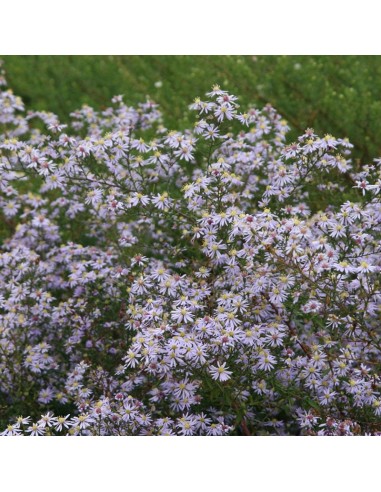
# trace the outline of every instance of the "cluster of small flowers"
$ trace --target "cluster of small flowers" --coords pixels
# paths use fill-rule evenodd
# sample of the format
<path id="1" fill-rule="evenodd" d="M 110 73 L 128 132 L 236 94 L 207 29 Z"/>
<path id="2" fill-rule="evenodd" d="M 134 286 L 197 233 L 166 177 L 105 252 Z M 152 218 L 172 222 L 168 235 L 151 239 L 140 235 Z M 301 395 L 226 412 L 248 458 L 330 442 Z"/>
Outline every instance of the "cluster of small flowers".
<path id="1" fill-rule="evenodd" d="M 91 399 L 92 391 L 82 385 L 84 373 L 89 369 L 88 364 L 82 362 L 70 373 L 66 386 L 67 393 L 75 397 L 78 414 L 70 419 L 70 414 L 63 416 L 56 416 L 50 411 L 43 415 L 37 422 L 31 423 L 31 418 L 19 416 L 14 423 L 8 425 L 0 435 L 6 436 L 27 435 L 37 436 L 42 435 L 81 435 L 85 436 L 120 435 L 128 436 L 133 435 L 202 435 L 219 436 L 226 435 L 232 430 L 231 426 L 226 425 L 223 418 L 219 417 L 214 421 L 202 412 L 200 413 L 184 414 L 180 417 L 166 417 L 162 418 L 154 415 L 155 407 L 147 408 L 144 403 L 122 391 L 116 392 L 111 399 L 103 395 L 101 399 L 97 400 Z M 100 368 L 96 370 L 98 382 L 106 383 L 107 377 Z M 49 400 L 42 403 L 49 403 Z"/>
<path id="2" fill-rule="evenodd" d="M 8 425 L 1 435 L 218 435 L 235 434 L 377 435 L 381 430 L 380 258 L 381 204 L 378 196 L 381 159 L 357 173 L 352 172 L 349 141 L 328 135 L 320 139 L 310 128 L 295 143 L 286 144 L 288 125 L 271 106 L 240 113 L 237 98 L 215 85 L 204 102 L 198 97 L 189 108 L 198 114 L 193 131 L 167 131 L 156 104 L 149 100 L 135 108 L 127 106 L 120 95 L 112 99 L 113 106 L 100 112 L 86 106 L 74 113 L 68 132 L 52 113 L 36 112 L 23 116 L 23 103 L 9 91 L 0 93 L 0 121 L 5 129 L 0 137 L 0 205 L 6 237 L 0 252 L 0 394 Z M 333 203 L 317 212 L 312 196 L 336 188 L 327 185 L 329 176 L 344 192 L 356 194 L 355 202 Z M 31 126 L 36 117 L 47 127 L 45 132 Z"/>

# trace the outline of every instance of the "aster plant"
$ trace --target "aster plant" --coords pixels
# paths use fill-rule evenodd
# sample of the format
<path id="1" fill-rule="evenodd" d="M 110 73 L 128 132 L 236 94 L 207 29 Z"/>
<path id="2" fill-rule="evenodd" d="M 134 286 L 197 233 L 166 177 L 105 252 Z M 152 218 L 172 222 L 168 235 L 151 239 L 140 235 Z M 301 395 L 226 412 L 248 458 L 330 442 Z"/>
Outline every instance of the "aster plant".
<path id="1" fill-rule="evenodd" d="M 377 435 L 381 432 L 380 243 L 381 217 L 381 159 L 356 169 L 350 159 L 352 145 L 345 139 L 318 135 L 310 128 L 293 143 L 285 141 L 289 127 L 273 107 L 240 109 L 237 97 L 215 85 L 203 101 L 198 97 L 189 107 L 196 117 L 192 130 L 180 131 L 165 129 L 159 107 L 151 100 L 130 108 L 119 95 L 113 98 L 111 107 L 99 112 L 87 106 L 71 114 L 71 124 L 63 125 L 53 113 L 25 111 L 22 101 L 9 90 L 2 75 L 0 98 L 0 209 L 2 215 L 0 265 L 0 414 L 3 435 Z"/>

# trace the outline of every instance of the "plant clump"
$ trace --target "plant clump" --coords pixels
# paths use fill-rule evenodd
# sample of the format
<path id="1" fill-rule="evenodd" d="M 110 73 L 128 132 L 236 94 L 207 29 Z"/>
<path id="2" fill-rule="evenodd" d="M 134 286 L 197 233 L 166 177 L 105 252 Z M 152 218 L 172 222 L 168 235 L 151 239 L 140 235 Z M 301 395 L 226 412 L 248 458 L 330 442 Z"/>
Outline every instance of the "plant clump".
<path id="1" fill-rule="evenodd" d="M 310 128 L 293 143 L 285 141 L 289 126 L 273 107 L 240 109 L 236 97 L 215 85 L 204 100 L 197 98 L 189 109 L 195 113 L 195 126 L 186 132 L 166 129 L 158 106 L 150 100 L 130 108 L 119 95 L 113 98 L 111 107 L 99 112 L 87 106 L 73 113 L 70 126 L 62 125 L 52 112 L 25 112 L 22 101 L 5 87 L 0 94 L 0 209 L 2 214 L 0 264 L 0 417 L 3 435 L 376 435 L 381 432 L 380 243 L 381 219 L 381 159 L 355 172 L 350 159 L 352 145 L 345 139 L 318 135 Z"/>

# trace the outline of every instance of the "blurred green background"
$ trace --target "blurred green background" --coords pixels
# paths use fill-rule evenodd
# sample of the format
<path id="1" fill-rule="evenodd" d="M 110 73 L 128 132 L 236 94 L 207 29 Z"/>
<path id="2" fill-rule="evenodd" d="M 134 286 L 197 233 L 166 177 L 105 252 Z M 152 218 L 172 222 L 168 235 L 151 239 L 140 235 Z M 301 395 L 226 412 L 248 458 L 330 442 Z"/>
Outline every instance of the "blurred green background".
<path id="1" fill-rule="evenodd" d="M 203 96 L 215 82 L 238 96 L 243 107 L 250 104 L 261 106 L 269 102 L 288 120 L 292 128 L 290 140 L 294 139 L 308 127 L 313 127 L 320 134 L 331 133 L 337 137 L 348 137 L 355 146 L 354 156 L 364 164 L 381 155 L 381 57 L 377 56 L 4 56 L 0 56 L 3 60 L 9 86 L 22 97 L 28 109 L 41 109 L 55 112 L 63 121 L 67 120 L 68 114 L 85 103 L 100 108 L 107 106 L 113 95 L 124 94 L 127 102 L 132 104 L 144 100 L 147 94 L 162 106 L 166 127 L 173 129 L 182 129 L 190 124 L 187 106 L 197 96 Z"/>

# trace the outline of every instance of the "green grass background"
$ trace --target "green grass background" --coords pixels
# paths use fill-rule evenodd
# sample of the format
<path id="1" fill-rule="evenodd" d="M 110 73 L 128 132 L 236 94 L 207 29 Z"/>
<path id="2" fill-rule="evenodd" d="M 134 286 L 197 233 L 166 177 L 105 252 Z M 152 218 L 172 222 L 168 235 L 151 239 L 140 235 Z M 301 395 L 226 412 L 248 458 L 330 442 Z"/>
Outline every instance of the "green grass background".
<path id="1" fill-rule="evenodd" d="M 321 134 L 331 133 L 338 137 L 349 137 L 356 148 L 354 156 L 364 164 L 381 155 L 381 57 L 375 56 L 4 56 L 0 56 L 4 61 L 9 86 L 22 97 L 28 108 L 53 111 L 66 121 L 69 113 L 86 103 L 98 109 L 107 106 L 113 95 L 124 94 L 127 102 L 132 104 L 144 100 L 147 95 L 159 103 L 163 111 L 165 124 L 172 129 L 182 129 L 190 124 L 187 106 L 197 96 L 202 96 L 215 83 L 237 95 L 243 107 L 250 104 L 262 106 L 269 101 L 288 120 L 292 128 L 290 139 L 295 139 L 306 127 L 312 127 Z M 156 88 L 155 83 L 161 81 L 163 86 Z"/>

